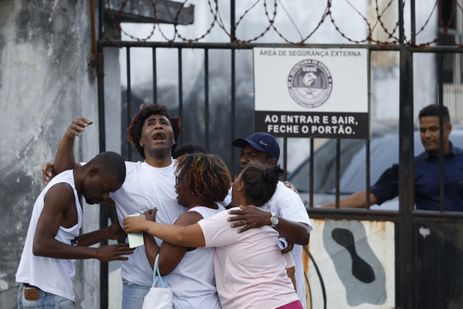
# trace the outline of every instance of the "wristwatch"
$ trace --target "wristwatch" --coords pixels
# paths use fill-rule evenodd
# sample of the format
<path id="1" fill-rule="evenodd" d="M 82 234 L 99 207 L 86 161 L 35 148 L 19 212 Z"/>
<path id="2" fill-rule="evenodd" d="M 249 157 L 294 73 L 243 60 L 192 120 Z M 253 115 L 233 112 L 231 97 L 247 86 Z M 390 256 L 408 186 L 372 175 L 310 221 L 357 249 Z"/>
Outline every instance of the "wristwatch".
<path id="1" fill-rule="evenodd" d="M 271 211 L 271 216 L 270 220 L 271 222 L 270 226 L 273 228 L 277 226 L 279 222 L 279 218 L 272 212 Z"/>

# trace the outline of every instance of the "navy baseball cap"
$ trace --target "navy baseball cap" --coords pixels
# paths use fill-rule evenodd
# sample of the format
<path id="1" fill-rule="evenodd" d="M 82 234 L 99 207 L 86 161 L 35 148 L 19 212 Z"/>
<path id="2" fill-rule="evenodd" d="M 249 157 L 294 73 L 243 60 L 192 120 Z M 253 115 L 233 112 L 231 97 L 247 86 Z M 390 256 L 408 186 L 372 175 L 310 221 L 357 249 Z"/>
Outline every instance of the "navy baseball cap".
<path id="1" fill-rule="evenodd" d="M 247 145 L 251 146 L 255 150 L 266 153 L 272 158 L 278 161 L 280 153 L 280 149 L 278 144 L 274 136 L 268 133 L 262 132 L 257 132 L 245 138 L 238 138 L 233 141 L 231 145 L 238 147 L 243 147 Z"/>

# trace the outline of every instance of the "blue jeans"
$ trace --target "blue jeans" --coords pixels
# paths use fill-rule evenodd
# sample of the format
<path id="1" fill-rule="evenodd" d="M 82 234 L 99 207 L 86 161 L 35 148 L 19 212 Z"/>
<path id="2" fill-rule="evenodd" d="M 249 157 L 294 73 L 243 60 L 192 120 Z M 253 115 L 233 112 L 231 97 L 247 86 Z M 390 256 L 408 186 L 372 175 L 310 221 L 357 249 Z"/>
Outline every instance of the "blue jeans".
<path id="1" fill-rule="evenodd" d="M 17 299 L 18 305 L 18 309 L 31 308 L 56 309 L 75 309 L 76 307 L 74 302 L 66 298 L 39 290 L 40 295 L 38 300 L 25 300 L 23 292 L 25 288 L 23 284 L 20 284 Z"/>
<path id="2" fill-rule="evenodd" d="M 122 309 L 142 309 L 144 298 L 149 291 L 150 287 L 143 286 L 129 282 L 123 279 L 122 298 Z"/>

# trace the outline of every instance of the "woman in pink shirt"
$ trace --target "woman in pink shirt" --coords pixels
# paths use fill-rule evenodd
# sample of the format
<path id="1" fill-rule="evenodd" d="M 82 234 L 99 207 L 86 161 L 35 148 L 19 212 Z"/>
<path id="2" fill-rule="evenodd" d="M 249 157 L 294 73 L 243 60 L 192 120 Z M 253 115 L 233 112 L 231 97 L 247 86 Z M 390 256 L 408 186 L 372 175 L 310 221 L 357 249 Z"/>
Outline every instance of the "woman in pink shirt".
<path id="1" fill-rule="evenodd" d="M 180 226 L 160 224 L 146 220 L 144 216 L 136 217 L 129 217 L 124 220 L 126 232 L 146 232 L 172 244 L 188 247 L 215 247 L 214 265 L 216 280 L 216 285 L 221 304 L 223 309 L 262 308 L 275 308 L 296 309 L 303 308 L 286 273 L 289 255 L 282 255 L 277 245 L 278 233 L 269 226 L 251 229 L 242 233 L 238 233 L 230 225 L 228 221 L 228 212 L 224 211 L 190 226 Z M 277 166 L 267 169 L 258 165 L 253 164 L 244 169 L 233 184 L 232 193 L 233 205 L 251 205 L 262 206 L 271 198 L 275 191 L 278 180 L 283 171 Z"/>

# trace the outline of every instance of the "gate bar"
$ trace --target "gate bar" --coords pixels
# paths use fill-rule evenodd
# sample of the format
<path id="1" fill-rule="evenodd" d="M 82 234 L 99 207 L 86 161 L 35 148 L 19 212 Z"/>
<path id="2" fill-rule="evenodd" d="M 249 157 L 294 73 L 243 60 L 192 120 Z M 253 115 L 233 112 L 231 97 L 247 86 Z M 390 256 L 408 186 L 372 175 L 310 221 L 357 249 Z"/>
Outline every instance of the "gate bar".
<path id="1" fill-rule="evenodd" d="M 153 91 L 153 102 L 151 103 L 157 103 L 157 99 L 158 95 L 157 90 L 157 51 L 155 47 L 152 47 L 152 75 L 153 83 L 152 87 Z"/>
<path id="2" fill-rule="evenodd" d="M 127 84 L 126 99 L 127 100 L 126 115 L 127 126 L 129 125 L 131 121 L 132 111 L 132 103 L 131 96 L 132 98 L 131 89 L 131 64 L 130 47 L 126 47 L 126 66 L 127 76 L 126 80 Z M 132 153 L 132 148 L 133 148 L 131 143 L 127 143 L 127 153 L 128 161 L 132 161 L 133 158 Z"/>
<path id="3" fill-rule="evenodd" d="M 183 56 L 182 58 L 183 53 L 182 48 L 178 48 L 177 52 L 178 62 L 178 86 L 179 84 L 178 91 L 178 97 L 179 103 L 178 101 L 179 110 L 178 117 L 180 117 L 180 119 L 183 119 L 183 67 Z M 178 138 L 180 141 L 176 140 L 177 145 L 181 143 L 183 143 L 183 133 L 181 130 Z"/>
<path id="4" fill-rule="evenodd" d="M 399 96 L 400 111 L 399 116 L 399 209 L 398 224 L 395 225 L 396 238 L 396 261 L 398 261 L 395 272 L 396 276 L 396 299 L 398 308 L 414 308 L 415 300 L 415 275 L 413 259 L 415 250 L 414 246 L 413 235 L 414 228 L 411 210 L 414 203 L 414 175 L 413 152 L 414 146 L 413 101 L 413 55 L 405 41 L 403 12 L 404 14 L 404 0 L 398 1 L 399 11 L 400 63 Z"/>
<path id="5" fill-rule="evenodd" d="M 104 82 L 104 45 L 102 44 L 104 27 L 104 1 L 100 0 L 98 3 L 98 30 L 97 53 L 97 85 L 98 107 L 98 118 L 99 140 L 99 151 L 102 152 L 106 150 L 105 125 L 105 100 L 104 95 L 105 91 Z M 101 262 L 99 270 L 100 305 L 100 309 L 104 309 L 108 308 L 108 262 Z M 99 223 L 100 229 L 107 227 L 108 224 L 109 212 L 106 207 L 100 207 L 99 216 Z M 99 244 L 105 245 L 109 242 L 103 241 Z"/>
<path id="6" fill-rule="evenodd" d="M 205 124 L 204 122 L 205 128 L 204 126 L 205 138 L 205 146 L 208 151 L 209 151 L 209 127 L 210 127 L 209 123 L 210 119 L 209 114 L 209 49 L 205 49 L 204 52 L 204 60 L 205 64 L 204 71 L 205 69 L 204 79 L 205 77 L 204 83 L 205 99 L 204 114 Z"/>

